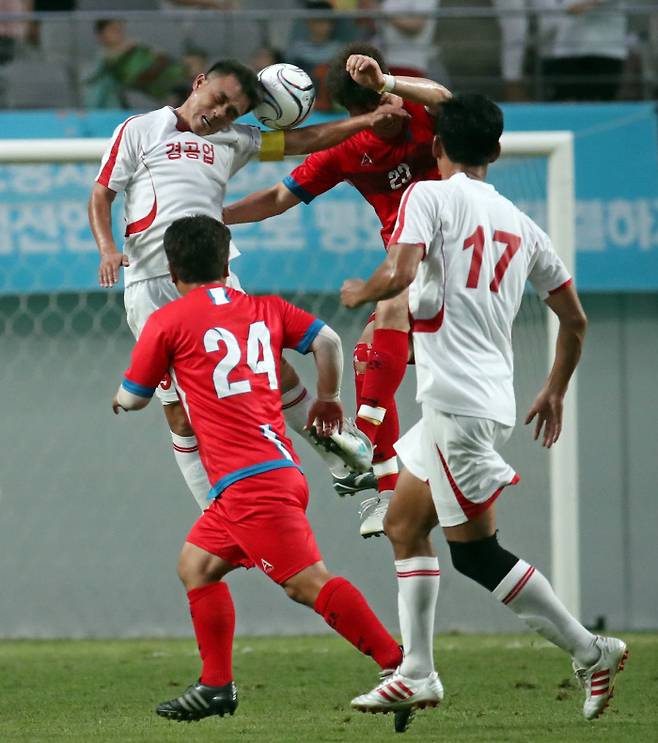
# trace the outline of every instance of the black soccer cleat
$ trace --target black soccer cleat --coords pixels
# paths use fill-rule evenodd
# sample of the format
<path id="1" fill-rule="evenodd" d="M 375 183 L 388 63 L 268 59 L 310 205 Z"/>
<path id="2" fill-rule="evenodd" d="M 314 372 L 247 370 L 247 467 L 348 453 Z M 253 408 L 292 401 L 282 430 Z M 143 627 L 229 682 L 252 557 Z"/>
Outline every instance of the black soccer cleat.
<path id="1" fill-rule="evenodd" d="M 364 490 L 377 490 L 377 479 L 370 469 L 368 472 L 360 473 L 348 471 L 346 475 L 342 477 L 335 474 L 333 476 L 333 487 L 336 493 L 342 497 L 346 495 L 353 495 Z"/>
<path id="2" fill-rule="evenodd" d="M 222 717 L 226 714 L 233 714 L 238 705 L 238 697 L 236 685 L 232 681 L 225 685 L 219 686 L 207 686 L 198 682 L 190 686 L 177 698 L 159 704 L 155 710 L 158 715 L 171 720 L 192 722 L 214 715 Z"/>

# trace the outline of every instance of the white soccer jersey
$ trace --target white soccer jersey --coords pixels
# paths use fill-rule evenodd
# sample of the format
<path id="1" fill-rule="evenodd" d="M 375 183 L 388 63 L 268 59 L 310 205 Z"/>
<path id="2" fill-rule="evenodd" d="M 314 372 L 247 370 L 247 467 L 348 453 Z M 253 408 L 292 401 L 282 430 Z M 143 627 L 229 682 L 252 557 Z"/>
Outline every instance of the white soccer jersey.
<path id="1" fill-rule="evenodd" d="M 97 181 L 113 191 L 124 192 L 125 245 L 124 249 L 130 264 L 124 272 L 126 285 L 145 279 L 168 275 L 167 261 L 162 245 L 165 229 L 176 219 L 186 215 L 203 214 L 220 219 L 228 181 L 261 147 L 261 132 L 256 126 L 233 125 L 223 131 L 204 137 L 179 129 L 176 114 L 172 108 L 165 107 L 149 113 L 132 117 L 118 126 L 104 155 Z M 240 253 L 231 245 L 231 258 Z"/>
<path id="2" fill-rule="evenodd" d="M 415 359 L 417 374 L 417 400 L 447 413 L 487 418 L 510 426 L 515 424 L 515 403 L 513 385 L 512 323 L 519 309 L 527 278 L 543 298 L 568 284 L 571 279 L 549 238 L 530 218 L 488 184 L 459 173 L 444 181 L 419 182 L 409 187 L 401 203 L 396 227 L 390 242 L 422 245 L 425 252 L 416 277 L 410 288 L 409 303 L 413 321 Z"/>

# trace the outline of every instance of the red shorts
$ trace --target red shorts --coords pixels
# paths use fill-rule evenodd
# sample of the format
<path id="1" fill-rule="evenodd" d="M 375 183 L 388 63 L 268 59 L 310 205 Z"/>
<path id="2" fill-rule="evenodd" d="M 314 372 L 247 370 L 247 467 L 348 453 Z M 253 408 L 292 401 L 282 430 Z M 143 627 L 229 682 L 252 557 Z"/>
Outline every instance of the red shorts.
<path id="1" fill-rule="evenodd" d="M 279 585 L 322 558 L 305 513 L 309 496 L 306 479 L 300 471 L 294 468 L 285 468 L 262 473 L 240 480 L 224 491 L 198 519 L 187 536 L 188 542 L 237 566 L 258 567 Z"/>

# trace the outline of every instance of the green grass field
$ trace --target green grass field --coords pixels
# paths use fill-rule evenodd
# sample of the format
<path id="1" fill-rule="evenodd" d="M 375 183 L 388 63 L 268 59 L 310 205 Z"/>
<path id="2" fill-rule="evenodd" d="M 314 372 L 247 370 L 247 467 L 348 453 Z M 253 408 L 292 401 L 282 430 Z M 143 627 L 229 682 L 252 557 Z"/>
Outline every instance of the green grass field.
<path id="1" fill-rule="evenodd" d="M 630 656 L 625 672 L 619 676 L 613 704 L 601 719 L 588 723 L 581 718 L 582 697 L 563 654 L 531 636 L 441 636 L 437 643 L 437 665 L 447 693 L 440 708 L 419 712 L 405 736 L 393 733 L 392 715 L 366 715 L 349 710 L 349 699 L 376 683 L 375 665 L 335 637 L 269 638 L 241 638 L 236 642 L 234 662 L 241 703 L 233 718 L 212 718 L 191 724 L 168 722 L 157 717 L 152 710 L 158 702 L 174 696 L 197 677 L 199 667 L 194 642 L 186 640 L 110 641 L 0 641 L 0 742 L 141 743 L 232 741 L 256 742 L 376 741 L 397 739 L 409 741 L 613 741 L 658 741 L 658 636 L 646 634 L 623 635 L 629 644 Z"/>

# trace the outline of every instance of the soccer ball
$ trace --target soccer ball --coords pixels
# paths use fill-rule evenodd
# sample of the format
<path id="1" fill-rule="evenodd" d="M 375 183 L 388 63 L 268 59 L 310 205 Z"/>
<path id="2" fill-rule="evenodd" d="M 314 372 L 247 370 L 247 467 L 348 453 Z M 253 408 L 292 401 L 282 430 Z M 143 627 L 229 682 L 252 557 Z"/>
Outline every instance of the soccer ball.
<path id="1" fill-rule="evenodd" d="M 253 114 L 267 127 L 278 130 L 293 128 L 305 120 L 309 114 L 315 101 L 315 90 L 312 80 L 305 71 L 294 65 L 286 63 L 278 63 L 263 68 L 258 74 L 258 78 L 264 88 L 264 97 L 262 102 L 253 110 Z"/>

